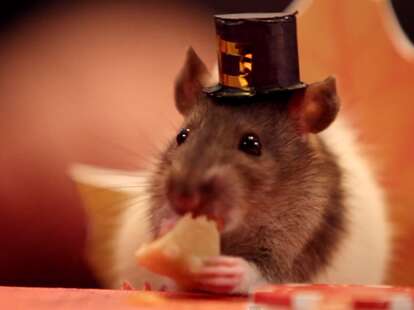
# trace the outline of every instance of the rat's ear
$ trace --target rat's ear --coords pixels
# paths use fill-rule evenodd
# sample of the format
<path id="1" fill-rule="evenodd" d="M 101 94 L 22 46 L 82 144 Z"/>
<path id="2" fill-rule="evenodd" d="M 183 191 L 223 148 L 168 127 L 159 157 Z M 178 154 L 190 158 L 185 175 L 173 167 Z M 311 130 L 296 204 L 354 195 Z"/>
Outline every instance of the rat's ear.
<path id="1" fill-rule="evenodd" d="M 175 98 L 176 106 L 179 112 L 184 115 L 188 114 L 188 113 L 196 102 L 204 85 L 209 78 L 209 73 L 205 65 L 193 49 L 190 47 L 187 52 L 185 63 L 178 76 L 176 80 L 175 87 Z"/>
<path id="2" fill-rule="evenodd" d="M 289 106 L 289 116 L 294 119 L 298 125 L 299 131 L 304 134 L 309 133 L 317 133 L 327 128 L 335 119 L 340 106 L 336 88 L 336 81 L 334 77 L 329 77 L 323 81 L 311 84 L 304 90 L 299 91 L 294 96 Z"/>

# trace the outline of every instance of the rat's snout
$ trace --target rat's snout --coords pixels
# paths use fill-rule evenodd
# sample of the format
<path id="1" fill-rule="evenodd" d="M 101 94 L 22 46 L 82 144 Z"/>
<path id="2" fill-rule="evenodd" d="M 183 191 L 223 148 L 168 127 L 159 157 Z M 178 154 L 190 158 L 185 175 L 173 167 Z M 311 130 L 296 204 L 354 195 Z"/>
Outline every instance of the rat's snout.
<path id="1" fill-rule="evenodd" d="M 186 213 L 191 213 L 196 216 L 203 215 L 217 222 L 220 231 L 229 231 L 237 227 L 241 223 L 246 210 L 244 202 L 241 198 L 243 194 L 237 172 L 229 165 L 215 165 L 211 167 L 200 169 L 196 167 L 175 167 L 171 170 L 165 181 L 166 189 L 167 206 L 177 215 L 180 216 Z"/>
<path id="2" fill-rule="evenodd" d="M 183 214 L 189 212 L 193 212 L 199 209 L 201 200 L 200 197 L 200 193 L 196 190 L 190 192 L 184 193 L 186 192 L 181 192 L 170 191 L 168 197 L 172 207 L 179 214 Z"/>
<path id="3" fill-rule="evenodd" d="M 208 205 L 211 201 L 218 185 L 217 177 L 212 176 L 198 180 L 190 179 L 190 176 L 187 177 L 178 175 L 171 175 L 168 181 L 167 192 L 167 196 L 171 206 L 177 214 L 184 214 L 188 212 L 197 213 L 208 213 Z"/>

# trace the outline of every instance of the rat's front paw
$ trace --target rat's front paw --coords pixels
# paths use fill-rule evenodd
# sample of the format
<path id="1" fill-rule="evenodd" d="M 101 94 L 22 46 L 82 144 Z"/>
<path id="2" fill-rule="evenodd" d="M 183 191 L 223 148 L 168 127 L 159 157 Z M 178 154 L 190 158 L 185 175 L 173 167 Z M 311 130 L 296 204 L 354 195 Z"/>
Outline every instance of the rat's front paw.
<path id="1" fill-rule="evenodd" d="M 256 269 L 245 260 L 239 257 L 220 256 L 203 259 L 203 267 L 198 272 L 194 274 L 196 287 L 199 290 L 212 293 L 231 294 L 247 294 L 249 289 L 254 285 L 257 279 L 261 278 Z"/>

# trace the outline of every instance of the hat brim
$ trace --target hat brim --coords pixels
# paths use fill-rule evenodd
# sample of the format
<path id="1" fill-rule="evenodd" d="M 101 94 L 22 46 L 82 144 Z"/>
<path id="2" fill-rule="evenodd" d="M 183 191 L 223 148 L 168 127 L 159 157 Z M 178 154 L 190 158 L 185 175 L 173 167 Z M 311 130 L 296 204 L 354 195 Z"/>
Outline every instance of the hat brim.
<path id="1" fill-rule="evenodd" d="M 274 88 L 262 90 L 258 90 L 254 89 L 245 90 L 237 88 L 227 87 L 220 84 L 213 86 L 204 88 L 203 91 L 205 93 L 209 96 L 216 98 L 229 98 L 227 99 L 235 98 L 233 99 L 241 98 L 245 98 L 265 97 L 270 96 L 274 94 L 293 91 L 306 88 L 308 85 L 302 82 L 297 83 L 297 84 L 282 88 L 278 87 L 279 88 Z"/>

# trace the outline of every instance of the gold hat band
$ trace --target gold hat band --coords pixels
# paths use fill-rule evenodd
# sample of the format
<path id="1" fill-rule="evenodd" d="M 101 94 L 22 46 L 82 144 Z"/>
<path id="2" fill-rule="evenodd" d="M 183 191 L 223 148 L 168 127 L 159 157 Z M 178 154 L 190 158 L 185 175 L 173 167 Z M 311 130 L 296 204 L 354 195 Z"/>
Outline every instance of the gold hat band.
<path id="1" fill-rule="evenodd" d="M 219 57 L 220 77 L 220 83 L 225 86 L 230 87 L 237 88 L 245 90 L 249 90 L 251 82 L 250 76 L 252 71 L 252 66 L 253 56 L 252 52 L 248 50 L 246 45 L 241 43 L 226 41 L 218 37 L 219 51 Z M 222 54 L 232 56 L 238 57 L 238 74 L 236 75 L 225 73 L 223 69 L 223 59 Z"/>

